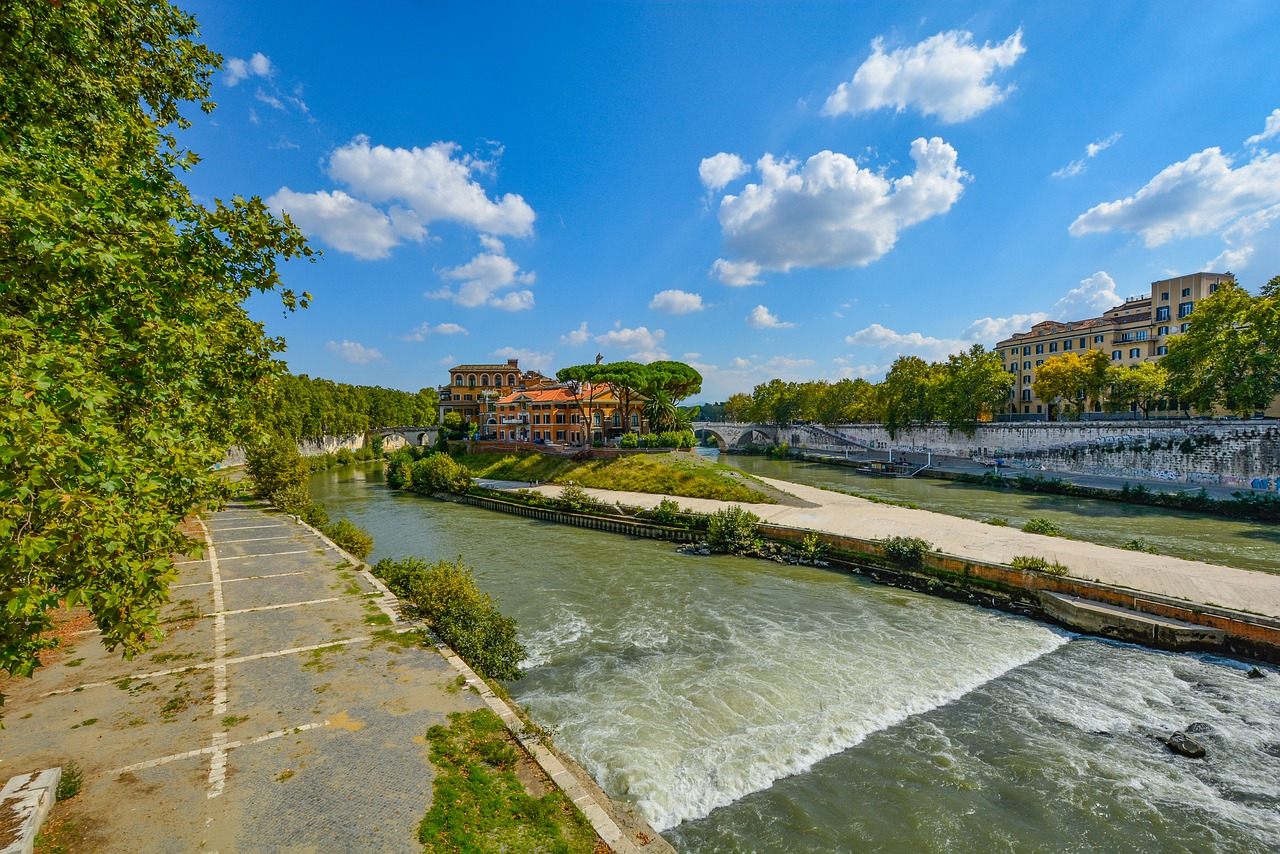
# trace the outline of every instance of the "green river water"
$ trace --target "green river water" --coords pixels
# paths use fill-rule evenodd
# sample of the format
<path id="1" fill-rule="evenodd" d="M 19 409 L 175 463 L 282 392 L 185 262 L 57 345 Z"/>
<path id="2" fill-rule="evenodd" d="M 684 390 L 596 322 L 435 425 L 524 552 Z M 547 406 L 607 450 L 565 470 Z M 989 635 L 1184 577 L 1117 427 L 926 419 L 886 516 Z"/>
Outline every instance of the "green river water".
<path id="1" fill-rule="evenodd" d="M 689 557 L 667 544 L 532 521 L 387 490 L 378 466 L 350 466 L 313 475 L 311 490 L 335 518 L 347 516 L 376 537 L 374 556 L 462 557 L 518 624 L 529 653 L 526 678 L 509 686 L 512 694 L 615 797 L 631 802 L 682 852 L 1054 851 L 1246 852 L 1280 850 L 1280 676 L 1248 681 L 1242 662 L 1208 656 L 1173 655 L 1070 635 L 1037 622 L 874 584 L 838 573 L 731 557 Z M 1120 535 L 1154 537 L 1116 505 L 1080 507 L 1076 500 L 1031 498 L 1067 502 L 1063 516 Z M 1234 524 L 1188 517 L 1199 545 L 1265 562 L 1265 547 L 1251 558 L 1247 533 L 1218 537 Z M 1206 762 L 1176 758 L 1156 738 L 1194 723 L 1210 753 Z M 1021 515 L 1010 504 L 989 510 L 980 490 L 964 489 L 960 504 L 968 514 Z M 784 464 L 752 459 L 750 468 L 772 476 L 803 476 Z"/>

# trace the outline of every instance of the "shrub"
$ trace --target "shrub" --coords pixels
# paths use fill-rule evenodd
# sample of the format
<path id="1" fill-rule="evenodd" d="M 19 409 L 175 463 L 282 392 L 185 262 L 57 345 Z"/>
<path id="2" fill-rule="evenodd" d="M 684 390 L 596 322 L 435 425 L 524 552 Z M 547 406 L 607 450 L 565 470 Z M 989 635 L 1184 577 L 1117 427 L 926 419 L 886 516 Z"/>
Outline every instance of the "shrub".
<path id="1" fill-rule="evenodd" d="M 1154 554 L 1159 554 L 1158 550 L 1149 542 L 1140 537 L 1127 541 L 1122 547 L 1123 549 Z"/>
<path id="2" fill-rule="evenodd" d="M 820 561 L 824 559 L 826 555 L 826 546 L 815 533 L 807 534 L 798 550 L 802 560 L 806 560 L 811 562 Z"/>
<path id="3" fill-rule="evenodd" d="M 383 456 L 384 452 L 384 438 L 380 435 L 374 435 L 369 443 L 366 447 L 370 452 L 370 459 Z"/>
<path id="4" fill-rule="evenodd" d="M 587 494 L 583 488 L 576 484 L 571 483 L 563 487 L 556 501 L 560 508 L 570 512 L 579 512 L 598 509 L 602 507 L 601 502 Z"/>
<path id="5" fill-rule="evenodd" d="M 1051 562 L 1044 558 L 1033 556 L 1015 556 L 1009 564 L 1016 569 L 1037 571 L 1056 576 L 1066 575 L 1068 571 L 1067 567 L 1061 563 Z"/>
<path id="6" fill-rule="evenodd" d="M 323 530 L 329 525 L 329 517 L 323 503 L 312 502 L 300 515 L 303 521 L 315 528 Z"/>
<path id="7" fill-rule="evenodd" d="M 623 434 L 618 441 L 618 447 L 625 449 L 634 449 L 639 447 L 639 435 L 629 432 Z"/>
<path id="8" fill-rule="evenodd" d="M 920 538 L 895 536 L 885 541 L 882 550 L 886 557 L 892 562 L 903 567 L 920 567 L 925 556 L 932 549 L 932 544 Z"/>
<path id="9" fill-rule="evenodd" d="M 1005 517 L 992 517 L 982 520 L 984 524 L 995 526 L 1008 526 L 1010 523 L 1009 519 Z"/>
<path id="10" fill-rule="evenodd" d="M 435 453 L 414 463 L 410 470 L 411 487 L 414 491 L 426 493 L 441 492 L 449 492 L 463 494 L 470 490 L 471 478 L 469 471 L 447 454 Z"/>
<path id="11" fill-rule="evenodd" d="M 356 558 L 362 560 L 368 556 L 373 549 L 374 543 L 373 537 L 364 529 L 344 517 L 334 524 L 325 529 L 325 533 L 338 545 Z"/>
<path id="12" fill-rule="evenodd" d="M 76 797 L 82 789 L 84 778 L 83 772 L 77 761 L 69 760 L 62 768 L 62 775 L 55 792 L 56 800 L 63 801 Z"/>
<path id="13" fill-rule="evenodd" d="M 651 511 L 651 516 L 652 520 L 660 524 L 669 525 L 676 525 L 681 521 L 680 516 L 680 507 L 677 501 L 670 498 L 663 498 L 655 509 Z"/>
<path id="14" fill-rule="evenodd" d="M 346 448 L 340 448 L 334 456 L 337 464 L 340 465 L 346 465 L 354 461 L 354 456 L 351 450 Z"/>
<path id="15" fill-rule="evenodd" d="M 404 489 L 411 486 L 410 471 L 415 459 L 411 450 L 403 449 L 391 455 L 386 468 L 386 482 L 389 487 L 395 489 Z"/>
<path id="16" fill-rule="evenodd" d="M 736 505 L 718 510 L 709 517 L 707 531 L 708 545 L 713 552 L 720 553 L 738 554 L 753 551 L 757 546 L 756 527 L 760 517 Z"/>
<path id="17" fill-rule="evenodd" d="M 301 456 L 294 441 L 277 435 L 265 442 L 246 446 L 246 470 L 253 483 L 255 494 L 280 506 L 275 496 L 287 490 L 299 489 L 304 492 L 311 469 L 308 461 Z"/>
<path id="18" fill-rule="evenodd" d="M 1065 537 L 1067 533 L 1052 521 L 1043 517 L 1035 517 L 1030 519 L 1022 526 L 1021 531 L 1048 536 Z"/>
<path id="19" fill-rule="evenodd" d="M 299 485 L 280 489 L 269 497 L 275 507 L 285 513 L 305 518 L 311 511 L 313 503 L 305 486 Z"/>
<path id="20" fill-rule="evenodd" d="M 395 594 L 409 603 L 438 636 L 474 668 L 490 678 L 506 681 L 517 680 L 523 676 L 518 664 L 527 656 L 524 647 L 517 641 L 515 621 L 499 612 L 493 598 L 479 589 L 471 569 L 458 560 L 442 561 L 429 565 L 419 559 L 410 557 L 399 561 L 384 558 L 373 567 L 374 574 L 382 579 Z"/>

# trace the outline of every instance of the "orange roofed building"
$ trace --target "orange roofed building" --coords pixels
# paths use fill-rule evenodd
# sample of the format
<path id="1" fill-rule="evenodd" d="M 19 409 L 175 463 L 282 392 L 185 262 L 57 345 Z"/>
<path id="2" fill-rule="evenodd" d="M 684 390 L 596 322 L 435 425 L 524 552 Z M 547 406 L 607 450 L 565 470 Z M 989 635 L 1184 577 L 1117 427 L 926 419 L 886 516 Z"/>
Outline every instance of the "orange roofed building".
<path id="1" fill-rule="evenodd" d="M 645 433 L 648 425 L 643 412 L 646 399 L 637 394 L 623 406 L 608 386 L 602 385 L 558 383 L 535 388 L 519 389 L 497 400 L 480 431 L 502 441 L 526 441 L 557 444 L 578 444 L 598 441 L 607 442 L 627 432 Z"/>
<path id="2" fill-rule="evenodd" d="M 492 432 L 485 429 L 496 401 L 515 390 L 533 389 L 556 384 L 556 380 L 533 370 L 521 372 L 517 359 L 510 359 L 503 363 L 479 364 L 460 364 L 449 369 L 449 383 L 438 388 L 441 424 L 446 413 L 457 412 L 468 422 L 476 424 L 481 433 Z"/>

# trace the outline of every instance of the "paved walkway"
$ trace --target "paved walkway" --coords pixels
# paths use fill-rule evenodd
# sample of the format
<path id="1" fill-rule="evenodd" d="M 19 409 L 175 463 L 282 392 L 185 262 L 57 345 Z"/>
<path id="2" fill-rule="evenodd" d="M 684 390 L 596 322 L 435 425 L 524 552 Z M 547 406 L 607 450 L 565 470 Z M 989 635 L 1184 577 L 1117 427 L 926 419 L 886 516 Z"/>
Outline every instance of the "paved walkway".
<path id="1" fill-rule="evenodd" d="M 420 852 L 415 832 L 431 800 L 433 774 L 423 733 L 433 724 L 447 724 L 447 713 L 481 708 L 481 697 L 456 687 L 456 673 L 438 653 L 389 630 L 388 602 L 369 576 L 352 568 L 325 540 L 283 516 L 244 503 L 210 517 L 205 527 L 213 545 L 203 560 L 183 562 L 164 616 L 167 638 L 159 647 L 130 663 L 103 649 L 95 634 L 87 631 L 75 649 L 31 679 L 10 682 L 0 745 L 0 776 L 78 761 L 87 779 L 73 814 L 87 831 L 90 851 L 134 852 Z"/>
<path id="2" fill-rule="evenodd" d="M 1280 617 L 1280 575 L 1232 568 L 1178 558 L 1117 549 L 1082 541 L 1043 536 L 928 511 L 886 505 L 799 484 L 760 477 L 762 481 L 814 505 L 809 507 L 757 504 L 742 504 L 763 520 L 782 525 L 866 539 L 883 539 L 894 536 L 920 537 L 945 553 L 981 560 L 1007 563 L 1016 555 L 1040 556 L 1067 565 L 1072 576 L 1205 604 Z M 588 489 L 587 493 L 611 504 L 618 500 L 625 505 L 653 508 L 667 495 Z M 677 498 L 681 506 L 707 514 L 727 505 L 711 499 Z M 535 489 L 554 496 L 562 487 L 546 484 Z"/>

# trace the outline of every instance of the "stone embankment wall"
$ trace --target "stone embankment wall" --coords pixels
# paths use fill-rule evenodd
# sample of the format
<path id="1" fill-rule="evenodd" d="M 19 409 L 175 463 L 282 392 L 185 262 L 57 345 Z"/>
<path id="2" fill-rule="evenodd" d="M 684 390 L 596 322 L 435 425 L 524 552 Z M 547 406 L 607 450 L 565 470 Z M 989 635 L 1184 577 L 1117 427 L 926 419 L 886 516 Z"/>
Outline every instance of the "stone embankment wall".
<path id="1" fill-rule="evenodd" d="M 354 451 L 359 450 L 369 444 L 376 435 L 382 435 L 384 449 L 391 451 L 410 445 L 430 444 L 434 442 L 437 429 L 438 428 L 408 428 L 383 432 L 359 433 L 300 440 L 297 444 L 299 452 L 303 457 L 334 453 L 343 449 Z M 228 452 L 218 467 L 223 468 L 245 465 L 245 453 L 242 446 L 233 446 Z"/>
<path id="2" fill-rule="evenodd" d="M 980 425 L 973 438 L 939 424 L 920 429 L 900 431 L 894 438 L 879 424 L 841 425 L 839 432 L 849 438 L 883 450 L 929 451 L 941 455 L 986 459 L 1001 458 L 1012 465 L 1124 478 L 1164 480 L 1197 484 L 1275 490 L 1280 486 L 1280 422 L 1273 420 L 1220 421 L 1174 420 L 1158 421 L 996 423 Z"/>

